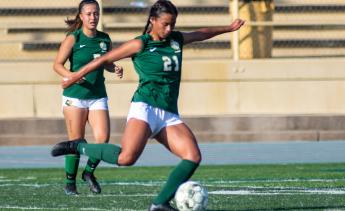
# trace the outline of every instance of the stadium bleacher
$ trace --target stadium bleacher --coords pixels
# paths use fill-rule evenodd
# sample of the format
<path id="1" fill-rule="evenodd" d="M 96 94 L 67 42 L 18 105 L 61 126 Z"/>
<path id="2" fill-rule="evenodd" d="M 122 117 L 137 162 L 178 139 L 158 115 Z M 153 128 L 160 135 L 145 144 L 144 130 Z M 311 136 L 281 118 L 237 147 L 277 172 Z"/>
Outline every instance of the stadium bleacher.
<path id="1" fill-rule="evenodd" d="M 272 54 L 273 58 L 300 56 L 334 56 L 345 55 L 344 23 L 345 17 L 345 5 L 341 3 L 324 3 L 312 4 L 308 1 L 304 4 L 299 1 L 276 1 L 272 23 L 273 27 L 273 45 Z M 10 54 L 0 55 L 0 60 L 22 59 L 52 59 L 60 43 L 64 36 L 65 28 L 63 21 L 66 17 L 71 17 L 76 13 L 75 1 L 67 3 L 63 2 L 59 4 L 53 3 L 45 4 L 35 7 L 30 4 L 23 6 L 21 1 L 17 0 L 18 4 L 0 8 L 0 19 L 2 23 L 3 39 L 8 50 L 16 52 L 14 59 Z M 104 30 L 108 32 L 117 44 L 134 37 L 140 34 L 145 23 L 148 9 L 141 7 L 135 7 L 123 1 L 104 1 L 103 10 L 103 20 Z M 199 27 L 217 25 L 225 25 L 230 22 L 229 5 L 228 1 L 219 1 L 212 4 L 210 0 L 203 4 L 185 4 L 179 7 L 180 15 L 177 24 L 177 30 L 192 30 Z M 219 36 L 219 37 L 188 47 L 201 51 L 209 49 L 218 49 L 212 54 L 216 57 L 230 58 L 231 56 L 229 36 Z M 195 52 L 186 52 L 185 57 L 203 56 L 208 57 L 207 53 Z M 27 52 L 38 51 L 31 58 Z M 255 27 L 255 22 L 249 20 L 247 24 Z"/>

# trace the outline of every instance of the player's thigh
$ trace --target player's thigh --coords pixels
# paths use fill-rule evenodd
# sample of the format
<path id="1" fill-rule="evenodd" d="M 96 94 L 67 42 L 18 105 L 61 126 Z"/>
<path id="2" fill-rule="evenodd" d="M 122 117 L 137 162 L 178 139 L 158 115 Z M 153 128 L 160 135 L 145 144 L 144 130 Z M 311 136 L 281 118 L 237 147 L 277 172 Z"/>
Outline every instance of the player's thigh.
<path id="1" fill-rule="evenodd" d="M 201 154 L 196 139 L 194 135 L 187 125 L 183 123 L 175 125 L 169 126 L 162 129 L 156 137 L 157 141 L 163 144 L 166 148 L 179 157 L 183 159 L 191 160 L 198 163 L 201 161 Z"/>
<path id="2" fill-rule="evenodd" d="M 124 133 L 121 139 L 121 146 L 122 148 L 121 153 L 119 157 L 119 164 L 128 165 L 133 164 L 139 157 L 143 151 L 151 134 L 151 131 L 149 125 L 145 121 L 133 118 L 132 118 L 128 120 L 125 128 Z"/>
<path id="3" fill-rule="evenodd" d="M 87 121 L 88 115 L 88 110 L 83 108 L 80 108 L 72 106 L 65 106 L 67 107 L 63 107 L 63 112 L 66 124 L 69 139 L 71 140 L 79 138 L 84 138 L 85 132 L 85 126 Z"/>
<path id="4" fill-rule="evenodd" d="M 109 141 L 110 131 L 110 123 L 109 114 L 108 110 L 89 110 L 88 120 L 90 125 L 92 129 L 96 144 L 97 143 L 104 143 Z"/>

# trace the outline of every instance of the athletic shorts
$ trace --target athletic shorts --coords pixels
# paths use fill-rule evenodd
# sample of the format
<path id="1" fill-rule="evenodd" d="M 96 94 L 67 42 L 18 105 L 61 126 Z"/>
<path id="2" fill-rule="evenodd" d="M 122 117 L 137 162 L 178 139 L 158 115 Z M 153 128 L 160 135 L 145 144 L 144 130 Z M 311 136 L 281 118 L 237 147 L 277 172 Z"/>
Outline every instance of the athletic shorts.
<path id="1" fill-rule="evenodd" d="M 151 130 L 152 134 L 151 134 L 150 138 L 152 138 L 158 134 L 161 130 L 162 129 L 166 127 L 183 123 L 184 122 L 180 119 L 179 115 L 169 112 L 160 108 L 154 107 L 142 102 L 132 102 L 130 106 L 129 112 L 127 118 L 127 122 L 132 118 L 138 119 L 147 122 Z"/>
<path id="2" fill-rule="evenodd" d="M 80 108 L 84 108 L 90 110 L 108 110 L 108 97 L 96 99 L 85 99 L 87 100 L 82 99 L 74 98 L 63 96 L 62 99 L 62 107 L 74 106 Z"/>

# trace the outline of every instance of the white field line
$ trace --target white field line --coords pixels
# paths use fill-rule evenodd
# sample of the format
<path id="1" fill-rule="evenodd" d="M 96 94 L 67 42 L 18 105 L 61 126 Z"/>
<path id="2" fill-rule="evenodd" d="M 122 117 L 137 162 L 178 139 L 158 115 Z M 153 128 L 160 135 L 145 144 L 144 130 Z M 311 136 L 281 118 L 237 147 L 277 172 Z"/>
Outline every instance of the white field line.
<path id="1" fill-rule="evenodd" d="M 81 210 L 104 210 L 109 211 L 109 209 L 105 209 L 95 208 L 78 208 Z M 139 210 L 129 209 L 112 209 L 110 210 L 123 211 L 137 211 Z"/>
<path id="2" fill-rule="evenodd" d="M 18 179 L 29 180 L 34 180 L 38 179 L 35 177 L 29 176 L 27 177 L 20 178 Z"/>
<path id="3" fill-rule="evenodd" d="M 35 183 L 31 184 L 25 183 L 24 184 L 18 183 L 19 184 L 13 183 L 9 183 L 5 184 L 0 184 L 0 187 L 16 186 L 27 187 L 33 187 L 38 188 L 43 187 L 52 186 L 52 184 L 33 184 Z"/>
<path id="4" fill-rule="evenodd" d="M 11 182 L 20 182 L 23 180 L 15 179 L 16 180 L 10 179 L 2 179 L 1 178 L 0 183 Z"/>
<path id="5" fill-rule="evenodd" d="M 28 207 L 10 206 L 0 206 L 1 211 L 2 210 L 5 209 L 9 209 L 9 210 L 13 209 L 18 210 L 70 210 L 70 208 L 56 208 L 38 207 Z M 92 210 L 105 211 L 109 211 L 109 209 L 105 209 L 89 207 L 87 208 L 78 208 L 78 210 Z M 119 211 L 137 211 L 139 210 L 127 209 L 112 209 L 110 210 Z"/>
<path id="6" fill-rule="evenodd" d="M 93 194 L 89 194 L 84 197 L 91 198 L 96 198 L 101 197 L 99 198 L 106 197 L 115 197 L 113 196 L 118 197 L 149 197 L 156 196 L 156 194 L 152 194 L 145 193 L 141 194 L 97 194 L 99 195 Z M 83 197 L 81 194 L 79 197 Z"/>
<path id="7" fill-rule="evenodd" d="M 345 179 L 268 179 L 266 180 L 234 180 L 222 181 L 224 180 L 218 181 L 209 181 L 206 183 L 219 184 L 224 184 L 249 183 L 253 182 L 254 183 L 270 183 L 289 182 L 330 182 L 345 181 Z"/>
<path id="8" fill-rule="evenodd" d="M 162 184 L 166 182 L 164 181 L 152 181 L 148 182 L 105 182 L 102 184 L 107 185 L 111 185 L 128 186 L 148 186 L 150 187 L 162 185 Z M 103 183 L 101 182 L 100 182 L 101 184 Z"/>
<path id="9" fill-rule="evenodd" d="M 40 207 L 27 207 L 11 206 L 0 206 L 0 209 L 9 209 L 24 210 L 68 210 L 68 208 L 48 208 L 44 207 L 46 208 Z"/>
<path id="10" fill-rule="evenodd" d="M 224 190 L 210 191 L 209 194 L 212 195 L 317 195 L 321 194 L 328 195 L 345 195 L 345 189 L 310 189 L 298 190 L 300 189 L 294 190 L 291 189 L 287 190 L 270 190 L 269 187 L 266 191 L 246 190 Z"/>
<path id="11" fill-rule="evenodd" d="M 0 177 L 0 183 L 9 182 L 19 182 L 29 180 L 35 180 L 38 178 L 34 177 L 26 177 L 15 179 L 6 179 L 6 177 Z"/>
<path id="12" fill-rule="evenodd" d="M 294 187 L 288 187 L 280 186 L 270 187 L 256 186 L 254 185 L 237 187 L 233 184 L 240 183 L 254 183 L 259 182 L 272 183 L 281 182 L 279 183 L 288 182 L 324 182 L 322 183 L 330 182 L 345 181 L 345 179 L 279 179 L 275 179 L 273 180 L 250 180 L 228 181 L 209 181 L 202 183 L 205 187 L 210 187 L 216 188 L 220 186 L 225 190 L 210 191 L 209 194 L 220 195 L 267 195 L 306 194 L 322 194 L 337 195 L 341 195 L 345 194 L 345 189 L 341 188 L 316 188 Z M 150 181 L 148 182 L 107 182 L 103 183 L 104 185 L 133 186 L 143 186 L 152 187 L 161 186 L 165 181 Z M 57 184 L 47 184 L 27 183 L 29 182 L 21 183 L 7 183 L 1 184 L 1 182 L 7 182 L 7 180 L 0 180 L 0 187 L 9 186 L 17 186 L 32 187 L 36 188 L 52 186 Z M 111 194 L 91 195 L 87 195 L 84 197 L 108 197 L 121 196 L 126 197 L 130 196 L 133 197 L 152 196 L 153 194 L 144 194 Z M 34 178 L 29 177 L 24 180 L 30 180 Z M 11 182 L 17 181 L 19 180 L 11 180 Z M 22 179 L 18 181 L 24 182 Z M 223 187 L 229 185 L 229 187 Z M 32 209 L 37 209 L 33 207 Z"/>
<path id="13" fill-rule="evenodd" d="M 272 183 L 295 182 L 321 182 L 326 183 L 341 182 L 345 181 L 345 179 L 275 179 L 271 180 L 235 180 L 223 181 L 225 180 L 217 181 L 208 181 L 202 182 L 203 185 L 217 187 L 217 185 L 235 184 L 248 183 Z M 133 186 L 146 186 L 150 187 L 159 186 L 166 182 L 164 181 L 160 181 L 138 182 L 104 182 L 100 181 L 100 184 L 106 185 Z M 41 184 L 31 183 L 31 184 L 26 182 L 24 183 L 7 183 L 10 182 L 25 182 L 22 180 L 34 180 L 37 178 L 31 177 L 26 177 L 28 178 L 14 179 L 11 180 L 5 179 L 0 180 L 0 186 L 14 186 L 12 185 L 21 186 L 27 186 L 38 187 L 42 186 L 43 187 L 48 186 L 53 184 Z"/>

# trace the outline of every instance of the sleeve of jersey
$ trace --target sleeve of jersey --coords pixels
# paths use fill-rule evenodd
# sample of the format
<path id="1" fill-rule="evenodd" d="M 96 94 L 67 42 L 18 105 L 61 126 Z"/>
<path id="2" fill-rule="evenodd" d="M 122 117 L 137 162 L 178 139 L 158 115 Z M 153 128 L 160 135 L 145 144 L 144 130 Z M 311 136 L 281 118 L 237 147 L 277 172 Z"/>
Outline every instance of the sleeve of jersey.
<path id="1" fill-rule="evenodd" d="M 71 32 L 67 32 L 66 37 L 72 35 L 73 35 L 76 40 L 77 40 L 78 35 L 77 37 L 78 31 L 73 31 Z"/>
<path id="2" fill-rule="evenodd" d="M 145 47 L 146 42 L 147 44 L 148 38 L 148 37 L 144 35 L 139 36 L 135 37 L 135 39 L 141 40 L 142 44 L 142 46 L 141 50 L 134 55 L 133 54 L 132 58 L 135 57 L 144 51 Z"/>
<path id="3" fill-rule="evenodd" d="M 78 31 L 74 31 L 72 32 L 68 32 L 66 35 L 66 37 L 70 36 L 70 35 L 74 37 L 75 41 L 73 46 L 73 50 L 74 49 L 77 42 L 79 41 L 78 36 Z"/>

